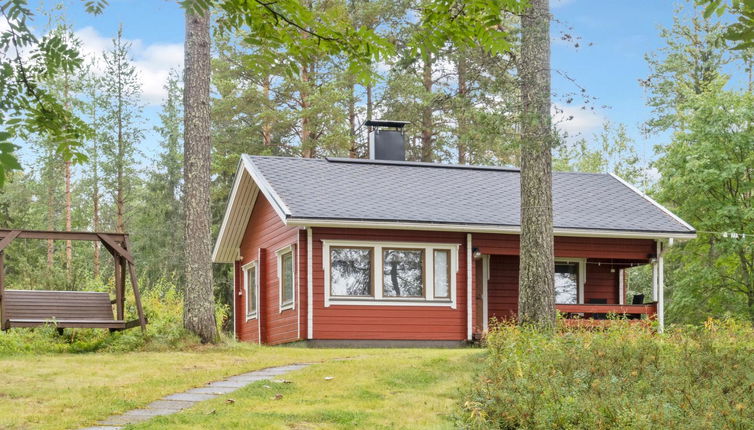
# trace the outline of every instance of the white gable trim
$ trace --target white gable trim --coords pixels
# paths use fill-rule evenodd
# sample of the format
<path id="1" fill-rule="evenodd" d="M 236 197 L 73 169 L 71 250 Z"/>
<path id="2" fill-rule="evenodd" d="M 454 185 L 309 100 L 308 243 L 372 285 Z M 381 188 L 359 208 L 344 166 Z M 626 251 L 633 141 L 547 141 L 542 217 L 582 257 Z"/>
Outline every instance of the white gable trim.
<path id="1" fill-rule="evenodd" d="M 690 230 L 694 231 L 695 230 L 692 226 L 665 207 L 650 197 L 646 194 L 618 176 L 611 172 L 609 175 L 642 197 L 653 205 L 658 208 L 676 221 L 684 226 Z"/>
<path id="2" fill-rule="evenodd" d="M 259 193 L 262 193 L 284 223 L 290 211 L 280 198 L 271 188 L 268 183 L 256 169 L 248 156 L 243 155 L 238 167 L 223 219 L 212 254 L 212 261 L 216 263 L 233 263 L 237 258 L 240 244 Z"/>

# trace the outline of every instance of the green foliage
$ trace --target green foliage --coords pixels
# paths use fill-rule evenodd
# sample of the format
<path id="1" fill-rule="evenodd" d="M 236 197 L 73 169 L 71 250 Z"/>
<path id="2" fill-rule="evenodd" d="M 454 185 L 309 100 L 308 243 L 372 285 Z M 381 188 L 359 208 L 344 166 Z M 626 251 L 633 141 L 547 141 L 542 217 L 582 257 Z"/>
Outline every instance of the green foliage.
<path id="1" fill-rule="evenodd" d="M 148 322 L 146 335 L 137 327 L 125 331 L 110 333 L 106 330 L 90 329 L 65 329 L 63 335 L 59 335 L 56 328 L 52 325 L 31 329 L 13 329 L 0 333 L 0 355 L 27 353 L 33 354 L 46 353 L 78 353 L 87 352 L 168 351 L 182 350 L 199 345 L 199 340 L 183 328 L 183 303 L 182 294 L 173 282 L 166 280 L 161 280 L 142 291 L 142 302 Z M 132 294 L 127 294 L 126 303 L 126 320 L 132 320 L 137 318 Z M 223 321 L 228 318 L 228 307 L 224 305 L 216 305 L 216 321 Z"/>
<path id="2" fill-rule="evenodd" d="M 296 0 L 284 0 L 275 2 L 235 0 L 188 0 L 183 2 L 186 8 L 200 12 L 214 7 L 221 11 L 216 30 L 222 34 L 242 30 L 244 40 L 249 46 L 264 47 L 259 53 L 262 61 L 249 66 L 254 67 L 264 67 L 268 64 L 279 62 L 287 75 L 293 76 L 299 73 L 302 64 L 297 59 L 304 59 L 304 63 L 309 63 L 320 55 L 344 55 L 347 59 L 345 66 L 353 74 L 363 80 L 370 78 L 369 64 L 380 60 L 392 51 L 392 45 L 366 27 L 354 28 L 345 17 L 345 1 L 332 2 L 327 8 L 312 8 L 307 3 Z M 286 51 L 290 57 L 281 60 L 275 52 Z"/>
<path id="3" fill-rule="evenodd" d="M 7 0 L 0 3 L 0 16 L 6 22 L 8 28 L 0 32 L 0 186 L 2 186 L 9 171 L 22 169 L 15 155 L 15 139 L 37 134 L 54 143 L 56 150 L 64 159 L 79 162 L 85 161 L 86 157 L 82 151 L 83 140 L 91 131 L 90 127 L 67 108 L 61 98 L 46 88 L 45 83 L 62 74 L 72 74 L 82 63 L 76 42 L 68 39 L 66 33 L 52 32 L 41 38 L 36 37 L 28 23 L 34 17 L 25 0 Z"/>
<path id="4" fill-rule="evenodd" d="M 471 389 L 465 393 L 458 420 L 459 427 L 477 429 L 500 428 L 553 429 L 631 429 L 664 428 L 702 429 L 713 428 L 747 428 L 754 418 L 752 385 L 754 381 L 754 331 L 749 323 L 710 320 L 702 327 L 671 328 L 663 335 L 626 323 L 601 331 L 573 331 L 552 335 L 508 325 L 494 327 L 487 338 L 488 354 L 486 367 Z"/>
<path id="5" fill-rule="evenodd" d="M 709 17 L 704 17 L 697 8 L 688 8 L 678 7 L 675 12 L 672 26 L 660 28 L 660 36 L 666 44 L 656 52 L 647 53 L 645 57 L 651 72 L 646 79 L 640 80 L 640 84 L 647 90 L 647 105 L 653 110 L 653 117 L 645 123 L 649 131 L 663 131 L 678 126 L 679 111 L 688 98 L 708 90 L 713 83 L 727 78 L 723 72 L 724 67 L 734 60 L 725 50 L 724 26 L 719 22 Z"/>
<path id="6" fill-rule="evenodd" d="M 662 177 L 658 184 L 657 197 L 675 210 L 678 215 L 687 220 L 700 231 L 700 239 L 682 246 L 670 261 L 675 270 L 669 281 L 672 294 L 671 307 L 681 314 L 698 319 L 704 314 L 698 309 L 690 309 L 692 303 L 683 296 L 704 297 L 717 317 L 722 312 L 743 313 L 754 320 L 754 231 L 750 230 L 754 222 L 754 209 L 751 204 L 754 193 L 754 129 L 750 126 L 754 120 L 754 98 L 752 94 L 716 89 L 691 98 L 685 107 L 680 127 L 656 164 L 658 170 Z M 749 233 L 746 238 L 727 238 L 710 232 L 728 232 Z M 737 295 L 739 299 L 729 300 Z M 720 302 L 728 304 L 719 307 Z"/>
<path id="7" fill-rule="evenodd" d="M 714 14 L 721 17 L 726 11 L 731 13 L 736 19 L 736 21 L 728 25 L 725 32 L 725 38 L 734 43 L 734 49 L 742 50 L 749 49 L 754 47 L 754 2 L 750 0 L 732 0 L 728 1 L 720 0 L 696 0 L 696 4 L 704 7 L 704 15 L 709 18 Z"/>
<path id="8" fill-rule="evenodd" d="M 625 124 L 614 125 L 604 121 L 602 130 L 598 132 L 588 141 L 583 138 L 571 145 L 564 143 L 557 147 L 553 163 L 554 170 L 567 171 L 605 173 L 613 173 L 632 184 L 641 187 L 645 187 L 649 184 L 646 172 L 648 167 L 642 161 L 635 150 L 635 141 L 629 136 Z"/>

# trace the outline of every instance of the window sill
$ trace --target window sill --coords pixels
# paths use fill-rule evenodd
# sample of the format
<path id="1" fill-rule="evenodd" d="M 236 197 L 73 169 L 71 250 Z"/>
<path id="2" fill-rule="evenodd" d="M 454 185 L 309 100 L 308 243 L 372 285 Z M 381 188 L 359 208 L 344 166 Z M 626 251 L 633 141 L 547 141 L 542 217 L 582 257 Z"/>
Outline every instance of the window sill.
<path id="1" fill-rule="evenodd" d="M 286 310 L 292 310 L 295 308 L 294 303 L 291 302 L 291 303 L 282 304 L 279 309 L 281 313 Z"/>
<path id="2" fill-rule="evenodd" d="M 372 298 L 329 298 L 324 307 L 350 305 L 375 306 L 419 306 L 442 307 L 450 307 L 454 309 L 456 308 L 455 303 L 447 299 L 428 300 L 424 299 L 394 298 L 384 298 L 379 300 Z"/>
<path id="3" fill-rule="evenodd" d="M 251 320 L 256 320 L 257 318 L 257 313 L 253 313 L 255 314 L 247 314 L 246 317 L 246 322 L 250 321 Z"/>

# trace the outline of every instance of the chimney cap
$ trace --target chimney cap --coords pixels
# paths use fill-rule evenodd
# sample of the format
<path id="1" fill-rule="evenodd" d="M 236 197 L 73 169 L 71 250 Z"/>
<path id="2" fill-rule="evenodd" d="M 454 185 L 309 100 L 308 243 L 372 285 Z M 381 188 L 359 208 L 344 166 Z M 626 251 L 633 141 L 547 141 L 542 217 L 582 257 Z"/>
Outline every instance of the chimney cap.
<path id="1" fill-rule="evenodd" d="M 385 127 L 403 128 L 406 125 L 411 123 L 407 121 L 380 120 L 367 120 L 365 123 L 366 126 Z"/>

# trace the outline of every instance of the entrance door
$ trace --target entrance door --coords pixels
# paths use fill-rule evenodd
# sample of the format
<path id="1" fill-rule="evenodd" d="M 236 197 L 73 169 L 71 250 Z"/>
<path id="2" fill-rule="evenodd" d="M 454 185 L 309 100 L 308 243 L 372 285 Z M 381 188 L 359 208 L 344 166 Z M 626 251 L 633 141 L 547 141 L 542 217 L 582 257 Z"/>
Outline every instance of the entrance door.
<path id="1" fill-rule="evenodd" d="M 475 261 L 475 310 L 474 333 L 480 333 L 486 330 L 488 325 L 488 305 L 487 301 L 488 294 L 489 264 L 489 255 L 483 255 L 480 259 Z"/>

